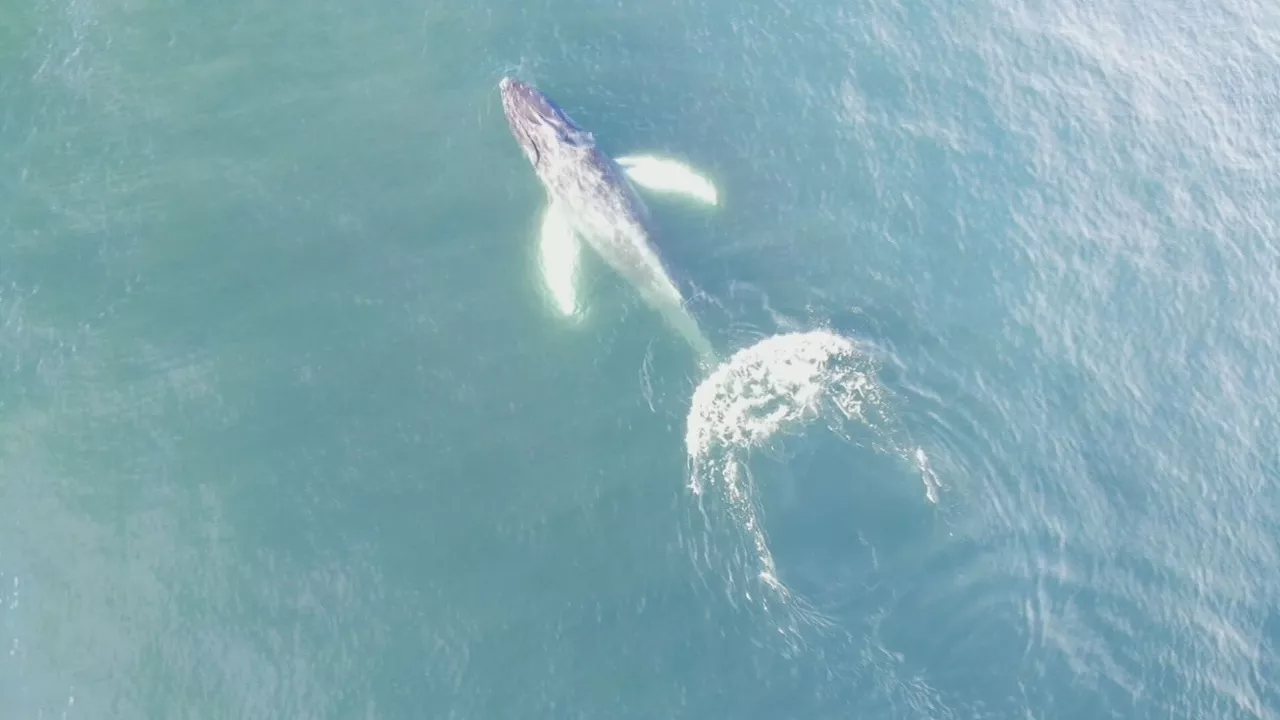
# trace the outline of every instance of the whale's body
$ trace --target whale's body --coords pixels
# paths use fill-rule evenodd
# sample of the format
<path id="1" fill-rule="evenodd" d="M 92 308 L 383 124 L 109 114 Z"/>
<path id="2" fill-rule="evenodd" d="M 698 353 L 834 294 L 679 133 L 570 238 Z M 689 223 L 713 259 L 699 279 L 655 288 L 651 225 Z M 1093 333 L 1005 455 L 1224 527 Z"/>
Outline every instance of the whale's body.
<path id="1" fill-rule="evenodd" d="M 637 290 L 643 300 L 654 309 L 688 342 L 704 364 L 715 361 L 714 349 L 686 308 L 686 301 L 651 238 L 648 210 L 622 166 L 597 148 L 593 135 L 576 124 L 559 106 L 533 86 L 505 77 L 499 84 L 505 114 L 512 133 L 548 194 L 548 217 L 553 216 L 573 235 L 562 243 L 581 242 L 591 247 L 607 265 Z"/>

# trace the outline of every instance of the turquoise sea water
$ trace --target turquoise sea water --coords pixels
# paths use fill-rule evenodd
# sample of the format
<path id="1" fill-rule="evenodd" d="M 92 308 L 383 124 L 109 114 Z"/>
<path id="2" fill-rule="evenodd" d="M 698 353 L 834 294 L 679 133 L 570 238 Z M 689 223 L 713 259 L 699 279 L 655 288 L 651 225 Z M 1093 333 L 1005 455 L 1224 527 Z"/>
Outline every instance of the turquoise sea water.
<path id="1" fill-rule="evenodd" d="M 798 2 L 502 3 L 9 0 L 0 13 L 0 705 L 2 718 L 1280 718 L 1280 328 L 1280 6 L 1261 2 Z M 534 249 L 543 191 L 506 128 L 496 88 L 505 73 L 537 83 L 615 155 L 644 151 L 677 157 L 710 175 L 723 201 L 715 208 L 651 199 L 666 256 L 711 296 L 703 328 L 740 370 L 779 333 L 821 331 L 855 343 L 808 386 L 858 385 L 865 413 L 790 424 L 746 447 L 689 454 L 690 425 L 724 440 L 745 429 L 672 332 L 606 272 L 593 273 L 583 322 L 556 317 L 540 291 Z"/>

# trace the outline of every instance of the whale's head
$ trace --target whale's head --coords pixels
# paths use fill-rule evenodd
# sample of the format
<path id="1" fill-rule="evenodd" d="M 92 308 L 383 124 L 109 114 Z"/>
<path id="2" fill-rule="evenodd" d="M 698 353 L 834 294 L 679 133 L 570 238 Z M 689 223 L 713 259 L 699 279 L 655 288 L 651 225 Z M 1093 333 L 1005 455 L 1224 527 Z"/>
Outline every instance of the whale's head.
<path id="1" fill-rule="evenodd" d="M 567 147 L 591 147 L 594 143 L 592 136 L 575 123 L 557 104 L 536 88 L 526 83 L 505 76 L 499 84 L 504 112 L 512 133 L 526 155 L 535 168 Z"/>

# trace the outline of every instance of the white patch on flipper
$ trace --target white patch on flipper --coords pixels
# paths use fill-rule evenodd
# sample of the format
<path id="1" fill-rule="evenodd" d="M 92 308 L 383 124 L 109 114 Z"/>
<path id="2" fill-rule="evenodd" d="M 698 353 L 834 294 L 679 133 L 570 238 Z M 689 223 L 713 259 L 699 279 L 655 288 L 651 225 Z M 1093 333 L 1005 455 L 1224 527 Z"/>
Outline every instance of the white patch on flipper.
<path id="1" fill-rule="evenodd" d="M 578 273 L 581 253 L 581 242 L 576 235 L 563 212 L 555 202 L 549 202 L 543 212 L 538 241 L 538 260 L 544 284 L 557 311 L 568 317 L 574 317 L 581 313 L 577 290 Z"/>
<path id="2" fill-rule="evenodd" d="M 692 198 L 710 205 L 718 205 L 718 192 L 711 181 L 694 169 L 676 160 L 650 155 L 621 156 L 615 160 L 624 170 L 630 179 L 640 186 L 652 191 L 676 194 Z"/>

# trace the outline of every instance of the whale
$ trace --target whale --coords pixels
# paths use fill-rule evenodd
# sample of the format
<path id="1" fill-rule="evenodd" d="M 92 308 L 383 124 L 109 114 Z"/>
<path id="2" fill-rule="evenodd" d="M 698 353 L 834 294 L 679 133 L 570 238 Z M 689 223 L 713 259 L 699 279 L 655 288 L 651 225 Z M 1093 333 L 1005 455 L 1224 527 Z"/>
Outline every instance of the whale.
<path id="1" fill-rule="evenodd" d="M 650 213 L 637 188 L 660 192 L 676 192 L 712 205 L 719 201 L 713 186 L 693 170 L 651 154 L 613 158 L 601 150 L 592 133 L 583 129 L 554 101 L 535 86 L 508 76 L 498 82 L 507 126 L 546 192 L 539 242 L 545 281 L 562 311 L 569 313 L 577 307 L 576 280 L 583 246 L 590 248 L 609 268 L 633 288 L 648 307 L 654 310 L 688 345 L 705 371 L 717 364 L 717 353 L 688 308 L 688 299 L 674 278 L 654 239 Z"/>

